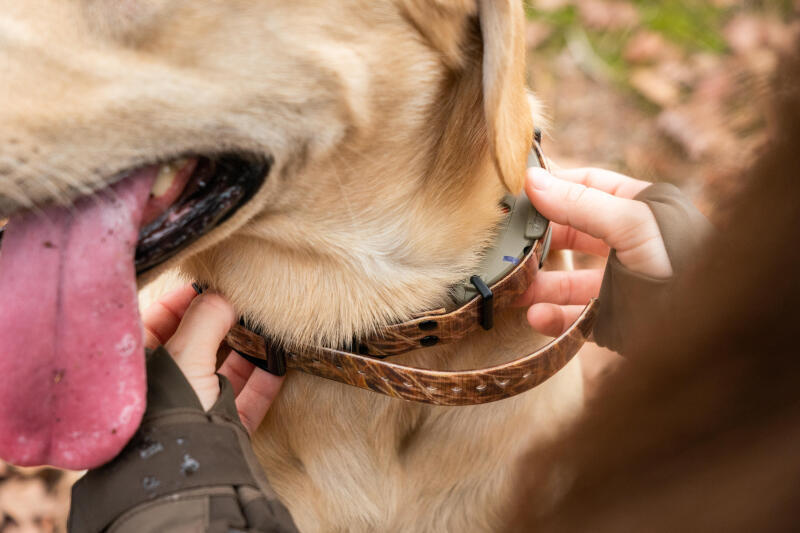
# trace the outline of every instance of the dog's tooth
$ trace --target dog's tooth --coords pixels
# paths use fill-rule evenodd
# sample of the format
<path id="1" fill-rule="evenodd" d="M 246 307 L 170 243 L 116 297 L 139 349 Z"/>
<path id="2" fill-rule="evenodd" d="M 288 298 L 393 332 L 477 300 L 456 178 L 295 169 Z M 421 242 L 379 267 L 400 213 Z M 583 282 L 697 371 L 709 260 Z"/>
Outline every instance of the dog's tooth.
<path id="1" fill-rule="evenodd" d="M 151 195 L 154 197 L 158 197 L 164 195 L 171 187 L 179 171 L 187 162 L 186 158 L 179 160 L 164 164 L 160 168 L 158 174 L 151 190 Z"/>

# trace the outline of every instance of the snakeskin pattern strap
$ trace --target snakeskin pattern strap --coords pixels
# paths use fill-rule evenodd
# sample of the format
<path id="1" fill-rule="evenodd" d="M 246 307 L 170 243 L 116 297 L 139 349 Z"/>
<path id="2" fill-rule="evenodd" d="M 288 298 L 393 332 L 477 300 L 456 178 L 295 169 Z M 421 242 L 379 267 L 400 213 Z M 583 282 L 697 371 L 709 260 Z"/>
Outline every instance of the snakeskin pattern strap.
<path id="1" fill-rule="evenodd" d="M 483 300 L 479 295 L 466 304 L 448 313 L 437 311 L 421 315 L 412 320 L 386 327 L 381 332 L 358 343 L 354 348 L 360 354 L 382 357 L 402 354 L 419 348 L 450 343 L 460 340 L 481 327 L 482 308 Z M 492 307 L 499 310 L 510 307 L 516 299 L 521 296 L 533 281 L 543 257 L 545 240 L 541 238 L 511 272 L 490 287 L 493 297 Z"/>
<path id="2" fill-rule="evenodd" d="M 230 348 L 258 366 L 274 374 L 283 375 L 290 368 L 335 381 L 401 399 L 437 405 L 456 406 L 484 404 L 508 398 L 527 391 L 551 377 L 570 361 L 590 336 L 597 316 L 598 302 L 593 300 L 573 325 L 562 335 L 537 351 L 506 364 L 482 369 L 449 372 L 399 365 L 375 357 L 342 350 L 308 347 L 287 352 L 266 338 L 238 324 L 229 332 L 226 341 Z M 361 343 L 384 353 L 399 354 L 424 347 L 432 331 L 427 323 L 437 321 L 436 333 L 442 335 L 445 343 L 454 341 L 479 328 L 480 296 L 450 314 L 427 315 L 394 327 L 394 336 L 384 335 Z M 520 265 L 492 287 L 499 307 L 506 307 L 528 287 L 538 269 L 541 252 L 540 240 Z M 413 334 L 397 334 L 411 330 Z"/>
<path id="3" fill-rule="evenodd" d="M 526 392 L 550 378 L 571 360 L 591 334 L 597 315 L 599 301 L 593 300 L 584 310 L 576 322 L 562 335 L 537 351 L 508 363 L 488 368 L 462 371 L 439 371 L 396 364 L 348 352 L 324 348 L 311 348 L 285 353 L 268 344 L 259 336 L 256 341 L 251 335 L 239 336 L 245 329 L 239 326 L 233 329 L 226 340 L 230 346 L 251 358 L 263 361 L 278 357 L 284 358 L 288 367 L 310 374 L 404 400 L 447 406 L 460 406 L 484 404 L 508 398 Z"/>

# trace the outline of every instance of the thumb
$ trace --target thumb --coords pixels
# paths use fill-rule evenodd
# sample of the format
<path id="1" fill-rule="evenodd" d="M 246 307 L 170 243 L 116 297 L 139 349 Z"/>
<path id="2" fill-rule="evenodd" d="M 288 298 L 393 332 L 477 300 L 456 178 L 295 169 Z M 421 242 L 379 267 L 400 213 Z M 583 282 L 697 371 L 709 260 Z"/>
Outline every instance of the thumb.
<path id="1" fill-rule="evenodd" d="M 528 179 L 526 183 L 526 191 L 531 201 L 540 213 L 554 222 L 568 226 L 602 240 L 612 248 L 617 248 L 620 243 L 614 240 L 621 233 L 620 229 L 635 226 L 644 220 L 645 212 L 649 213 L 647 206 L 642 203 L 620 198 L 596 189 L 580 184 L 560 179 L 539 168 L 533 168 L 528 170 Z"/>
<path id="2" fill-rule="evenodd" d="M 216 356 L 219 346 L 234 323 L 235 315 L 233 308 L 222 296 L 214 293 L 204 293 L 194 299 L 184 315 L 175 333 L 165 345 L 192 386 L 205 409 L 210 408 L 219 396 L 219 386 L 216 374 Z"/>
<path id="3" fill-rule="evenodd" d="M 539 168 L 533 168 L 528 171 L 526 191 L 532 203 L 542 215 L 556 223 L 568 226 L 601 240 L 617 251 L 619 259 L 630 269 L 649 275 L 666 278 L 673 274 L 658 226 L 652 213 L 646 204 L 636 200 L 621 198 L 594 188 L 558 178 Z"/>

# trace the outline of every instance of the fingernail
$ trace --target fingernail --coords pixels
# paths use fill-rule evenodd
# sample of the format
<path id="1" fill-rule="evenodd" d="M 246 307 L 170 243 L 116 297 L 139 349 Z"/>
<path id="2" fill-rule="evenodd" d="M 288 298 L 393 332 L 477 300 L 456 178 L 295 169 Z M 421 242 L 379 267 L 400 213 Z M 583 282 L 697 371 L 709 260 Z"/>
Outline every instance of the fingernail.
<path id="1" fill-rule="evenodd" d="M 539 168 L 533 168 L 528 171 L 531 182 L 534 188 L 538 190 L 546 190 L 550 188 L 553 182 L 553 177 L 546 170 Z"/>

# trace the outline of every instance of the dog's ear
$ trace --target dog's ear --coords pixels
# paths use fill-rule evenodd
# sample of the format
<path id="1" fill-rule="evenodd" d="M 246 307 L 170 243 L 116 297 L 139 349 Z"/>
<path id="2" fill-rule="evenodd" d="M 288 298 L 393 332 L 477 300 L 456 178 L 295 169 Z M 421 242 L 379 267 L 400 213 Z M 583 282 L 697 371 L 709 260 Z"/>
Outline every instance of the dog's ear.
<path id="1" fill-rule="evenodd" d="M 482 96 L 490 150 L 499 176 L 509 191 L 519 194 L 524 184 L 526 165 L 533 134 L 533 125 L 525 87 L 525 62 L 524 11 L 522 0 L 404 0 L 405 14 L 431 45 L 441 53 L 445 63 L 455 71 L 472 68 L 472 62 L 465 55 L 466 45 L 477 16 L 482 42 Z"/>
<path id="2" fill-rule="evenodd" d="M 465 59 L 463 47 L 469 27 L 469 22 L 477 13 L 477 0 L 403 0 L 402 4 L 405 15 L 424 38 L 441 54 L 444 61 L 447 66 L 456 70 L 462 67 Z"/>
<path id="3" fill-rule="evenodd" d="M 530 150 L 533 134 L 533 124 L 525 87 L 525 58 L 526 48 L 524 34 L 524 12 L 521 0 L 479 0 L 478 5 L 483 46 L 482 80 L 484 109 L 487 123 L 489 144 L 498 174 L 508 190 L 517 195 L 524 186 L 527 157 Z"/>

